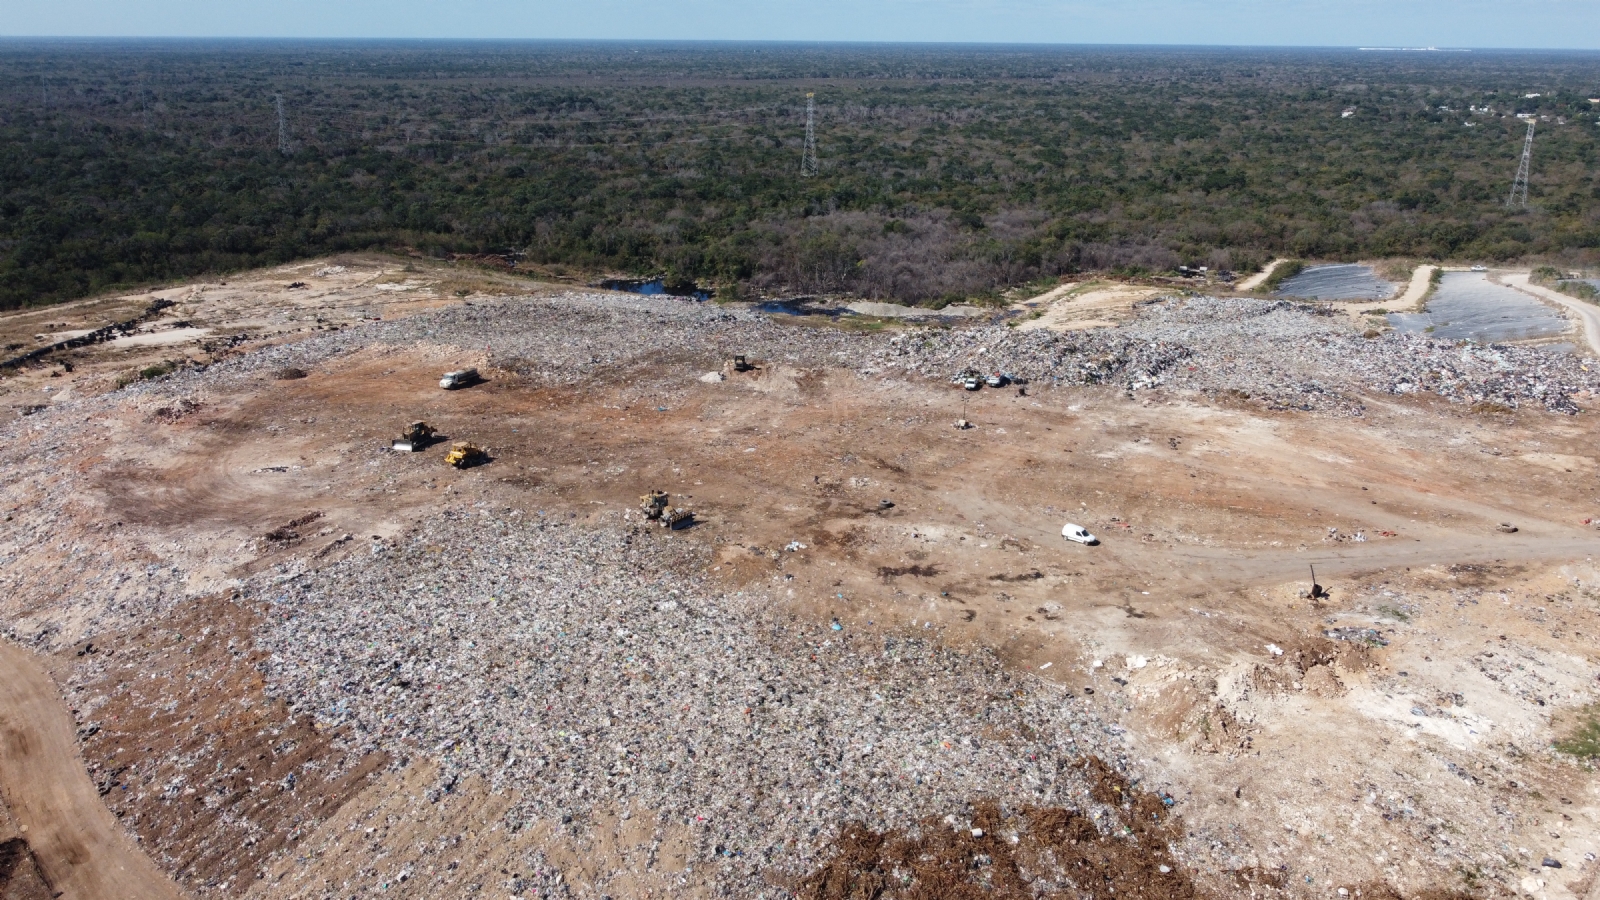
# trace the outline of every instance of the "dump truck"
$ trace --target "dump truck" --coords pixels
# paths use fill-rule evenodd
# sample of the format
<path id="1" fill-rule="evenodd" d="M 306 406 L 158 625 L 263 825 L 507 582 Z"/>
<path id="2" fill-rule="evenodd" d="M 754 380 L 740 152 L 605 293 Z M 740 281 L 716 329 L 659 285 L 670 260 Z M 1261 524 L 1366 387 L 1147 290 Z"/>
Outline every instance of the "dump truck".
<path id="1" fill-rule="evenodd" d="M 440 387 L 449 390 L 469 386 L 478 382 L 480 378 L 478 371 L 474 368 L 466 369 L 448 372 L 441 378 Z"/>
<path id="2" fill-rule="evenodd" d="M 425 449 L 432 441 L 435 435 L 435 430 L 424 422 L 416 421 L 407 426 L 400 437 L 392 442 L 392 450 L 407 452 L 416 452 Z"/>
<path id="3" fill-rule="evenodd" d="M 487 453 L 482 449 L 468 442 L 454 442 L 444 461 L 454 467 L 463 469 L 481 463 L 487 459 Z"/>

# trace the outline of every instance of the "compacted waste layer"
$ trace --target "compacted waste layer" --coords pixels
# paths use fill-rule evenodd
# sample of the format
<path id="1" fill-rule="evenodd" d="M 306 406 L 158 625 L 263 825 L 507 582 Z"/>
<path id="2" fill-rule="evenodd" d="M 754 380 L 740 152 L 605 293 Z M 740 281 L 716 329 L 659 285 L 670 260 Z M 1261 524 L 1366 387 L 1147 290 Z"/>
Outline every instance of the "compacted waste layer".
<path id="1" fill-rule="evenodd" d="M 236 358 L 202 373 L 171 375 L 164 390 L 174 392 L 268 374 L 286 367 L 309 367 L 370 343 L 478 348 L 492 365 L 547 384 L 576 384 L 593 379 L 625 379 L 642 392 L 700 375 L 732 355 L 800 367 L 842 367 L 866 376 L 917 375 L 946 381 L 969 369 L 1055 384 L 1104 384 L 1131 391 L 1165 388 L 1248 399 L 1270 408 L 1333 415 L 1361 415 L 1363 395 L 1432 392 L 1457 403 L 1492 403 L 1514 408 L 1529 404 L 1575 414 L 1574 396 L 1600 391 L 1600 367 L 1586 372 L 1587 357 L 1537 348 L 1436 339 L 1416 334 L 1364 332 L 1328 308 L 1283 300 L 1174 296 L 1148 301 L 1122 326 L 1080 332 L 1022 331 L 997 322 L 963 327 L 936 326 L 872 333 L 798 324 L 752 310 L 660 297 L 570 293 L 552 296 L 478 301 L 400 320 L 365 325 Z"/>
<path id="2" fill-rule="evenodd" d="M 262 592 L 270 612 L 258 639 L 270 652 L 268 687 L 328 727 L 347 726 L 373 749 L 429 754 L 445 763 L 439 792 L 476 772 L 526 798 L 508 814 L 512 829 L 606 810 L 660 816 L 695 829 L 698 858 L 717 860 L 720 879 L 733 896 L 750 896 L 775 873 L 806 873 L 845 821 L 880 829 L 913 827 L 930 815 L 966 823 L 977 800 L 1094 811 L 1082 763 L 1094 756 L 1126 773 L 1119 727 L 1102 725 L 1058 684 L 1006 671 L 990 653 L 941 649 L 931 631 L 891 635 L 856 630 L 860 624 L 800 622 L 770 615 L 760 595 L 719 593 L 691 573 L 705 561 L 670 535 L 559 524 L 485 508 L 454 512 L 399 540 Z"/>

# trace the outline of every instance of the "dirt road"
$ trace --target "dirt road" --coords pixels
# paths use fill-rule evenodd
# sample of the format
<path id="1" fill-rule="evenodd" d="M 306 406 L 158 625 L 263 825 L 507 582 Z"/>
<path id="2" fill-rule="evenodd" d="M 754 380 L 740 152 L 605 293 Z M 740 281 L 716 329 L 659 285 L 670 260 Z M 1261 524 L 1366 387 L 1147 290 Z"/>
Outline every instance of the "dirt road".
<path id="1" fill-rule="evenodd" d="M 1423 265 L 1417 267 L 1414 271 L 1410 282 L 1405 291 L 1389 304 L 1393 307 L 1392 311 L 1415 311 L 1420 305 L 1427 295 L 1434 272 L 1440 267 L 1431 265 Z"/>
<path id="2" fill-rule="evenodd" d="M 133 900 L 177 900 L 184 896 L 136 845 L 102 803 L 80 759 L 70 717 L 52 680 L 41 670 L 28 651 L 7 642 L 0 642 L 0 682 L 6 686 L 0 702 L 0 785 L 7 808 L 18 823 L 44 877 L 60 898 L 129 898 Z"/>
<path id="3" fill-rule="evenodd" d="M 1582 324 L 1585 339 L 1593 352 L 1600 353 L 1600 308 L 1544 287 L 1531 284 L 1529 273 L 1508 273 L 1495 277 L 1499 282 L 1543 301 L 1560 306 L 1575 315 Z"/>
<path id="4" fill-rule="evenodd" d="M 1280 265 L 1289 260 L 1279 258 L 1272 261 L 1258 273 L 1247 278 L 1236 285 L 1235 290 L 1242 293 L 1251 291 L 1265 282 Z"/>

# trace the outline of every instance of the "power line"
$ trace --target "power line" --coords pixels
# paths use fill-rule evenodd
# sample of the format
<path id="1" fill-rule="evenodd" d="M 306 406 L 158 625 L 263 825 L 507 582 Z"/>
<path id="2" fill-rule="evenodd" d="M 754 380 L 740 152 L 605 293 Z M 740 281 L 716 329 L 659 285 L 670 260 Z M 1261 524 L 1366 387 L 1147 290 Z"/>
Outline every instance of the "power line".
<path id="1" fill-rule="evenodd" d="M 281 154 L 288 155 L 290 152 L 288 134 L 282 96 L 274 94 L 278 123 L 278 148 Z"/>
<path id="2" fill-rule="evenodd" d="M 1517 173 L 1513 183 L 1507 205 L 1512 208 L 1526 208 L 1528 204 L 1528 183 L 1531 167 L 1531 154 L 1536 124 L 1536 119 L 1529 118 L 1528 123 L 1528 129 Z"/>
<path id="3" fill-rule="evenodd" d="M 819 167 L 816 150 L 814 120 L 814 93 L 807 93 L 805 141 L 802 160 L 801 173 L 802 177 L 812 177 L 818 174 Z"/>

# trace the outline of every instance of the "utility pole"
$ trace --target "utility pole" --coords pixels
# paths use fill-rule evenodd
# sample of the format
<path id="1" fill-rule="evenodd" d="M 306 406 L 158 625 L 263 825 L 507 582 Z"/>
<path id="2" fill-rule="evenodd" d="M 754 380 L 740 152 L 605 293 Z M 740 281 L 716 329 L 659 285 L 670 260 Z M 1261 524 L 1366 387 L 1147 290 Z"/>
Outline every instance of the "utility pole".
<path id="1" fill-rule="evenodd" d="M 814 120 L 814 93 L 807 93 L 805 142 L 804 146 L 801 170 L 802 177 L 812 177 L 817 175 L 819 167 L 816 150 Z"/>
<path id="2" fill-rule="evenodd" d="M 283 102 L 281 95 L 274 95 L 278 122 L 278 148 L 281 154 L 286 155 L 290 153 L 287 127 Z"/>
<path id="3" fill-rule="evenodd" d="M 1536 124 L 1536 119 L 1529 119 L 1527 132 L 1518 170 L 1512 186 L 1507 206 L 1513 208 L 1520 207 L 1525 209 L 1528 205 L 1528 183 L 1531 167 L 1531 154 Z"/>

